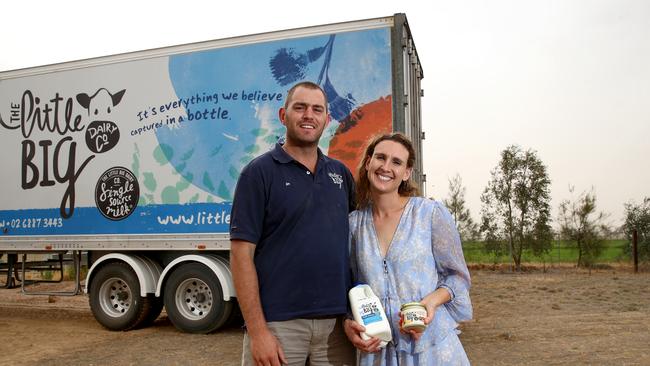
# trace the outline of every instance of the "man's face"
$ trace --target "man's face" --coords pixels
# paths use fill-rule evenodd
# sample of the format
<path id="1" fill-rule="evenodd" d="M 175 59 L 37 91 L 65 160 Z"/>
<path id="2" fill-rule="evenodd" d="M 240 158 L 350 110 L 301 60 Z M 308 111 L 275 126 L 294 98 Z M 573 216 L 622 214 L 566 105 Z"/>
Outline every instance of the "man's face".
<path id="1" fill-rule="evenodd" d="M 297 146 L 316 146 L 325 128 L 329 122 L 330 116 L 326 111 L 325 98 L 321 91 L 317 89 L 311 89 L 303 87 L 297 87 L 287 105 L 287 108 L 281 108 L 279 112 L 279 118 L 287 130 L 287 142 L 292 145 Z"/>

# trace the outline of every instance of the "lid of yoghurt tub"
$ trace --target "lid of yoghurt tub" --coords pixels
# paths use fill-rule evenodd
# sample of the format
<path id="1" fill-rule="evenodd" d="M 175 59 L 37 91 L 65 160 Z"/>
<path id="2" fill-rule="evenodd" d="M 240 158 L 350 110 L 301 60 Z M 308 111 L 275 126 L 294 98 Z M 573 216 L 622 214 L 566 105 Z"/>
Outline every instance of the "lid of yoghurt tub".
<path id="1" fill-rule="evenodd" d="M 424 308 L 424 306 L 422 303 L 418 302 L 410 302 L 401 305 L 400 310 L 403 310 L 409 307 L 420 307 Z"/>

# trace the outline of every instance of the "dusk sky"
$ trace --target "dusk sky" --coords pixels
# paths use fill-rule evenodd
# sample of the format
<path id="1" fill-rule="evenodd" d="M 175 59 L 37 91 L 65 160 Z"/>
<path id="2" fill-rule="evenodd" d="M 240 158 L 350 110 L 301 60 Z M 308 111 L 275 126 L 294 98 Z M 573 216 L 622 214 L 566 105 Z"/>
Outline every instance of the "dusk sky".
<path id="1" fill-rule="evenodd" d="M 481 194 L 499 160 L 499 153 L 512 143 L 535 150 L 546 165 L 552 182 L 553 218 L 561 200 L 570 197 L 569 186 L 575 186 L 576 193 L 594 189 L 599 209 L 611 214 L 610 223 L 619 225 L 623 216 L 623 204 L 631 200 L 638 203 L 650 194 L 650 171 L 647 160 L 650 153 L 650 0 L 567 0 L 533 1 L 528 0 L 462 1 L 331 1 L 315 2 L 267 1 L 207 2 L 147 1 L 117 1 L 109 2 L 73 1 L 12 1 L 2 5 L 3 20 L 0 24 L 0 71 L 8 70 L 221 38 L 406 13 L 424 71 L 422 112 L 425 135 L 424 164 L 427 177 L 426 194 L 440 200 L 447 196 L 448 179 L 459 173 L 467 189 L 466 198 L 475 221 L 479 219 Z"/>

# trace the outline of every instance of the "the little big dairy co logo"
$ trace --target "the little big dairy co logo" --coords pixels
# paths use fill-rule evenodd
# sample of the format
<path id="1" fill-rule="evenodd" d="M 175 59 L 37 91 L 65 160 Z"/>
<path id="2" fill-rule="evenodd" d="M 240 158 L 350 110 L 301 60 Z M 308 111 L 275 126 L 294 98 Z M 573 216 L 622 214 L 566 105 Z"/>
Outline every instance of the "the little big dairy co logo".
<path id="1" fill-rule="evenodd" d="M 328 174 L 332 180 L 334 184 L 338 184 L 338 185 L 341 190 L 342 186 L 343 180 L 341 175 L 334 173 L 330 172 Z"/>
<path id="2" fill-rule="evenodd" d="M 75 184 L 85 168 L 97 154 L 106 152 L 115 147 L 119 140 L 119 130 L 116 123 L 109 119 L 111 111 L 120 103 L 126 91 L 125 89 L 113 94 L 104 88 L 100 88 L 91 96 L 82 92 L 73 97 L 64 97 L 58 92 L 48 99 L 43 99 L 28 89 L 23 92 L 19 102 L 12 102 L 9 106 L 9 120 L 5 121 L 0 114 L 0 126 L 10 130 L 20 130 L 23 139 L 20 146 L 21 156 L 21 166 L 20 173 L 15 175 L 20 177 L 20 183 L 23 190 L 67 184 L 60 206 L 60 217 L 69 218 L 73 215 L 75 206 Z M 78 134 L 85 131 L 85 144 L 93 154 L 85 156 L 77 150 Z M 86 111 L 87 117 L 73 113 L 75 99 Z M 87 128 L 85 122 L 89 122 Z"/>

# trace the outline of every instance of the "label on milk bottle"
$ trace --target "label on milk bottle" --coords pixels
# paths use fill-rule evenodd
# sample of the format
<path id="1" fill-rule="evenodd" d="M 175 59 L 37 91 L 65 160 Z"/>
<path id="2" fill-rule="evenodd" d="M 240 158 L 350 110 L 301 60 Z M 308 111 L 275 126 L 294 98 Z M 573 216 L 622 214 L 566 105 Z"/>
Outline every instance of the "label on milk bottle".
<path id="1" fill-rule="evenodd" d="M 359 313 L 364 324 L 365 325 L 372 324 L 370 323 L 378 322 L 382 320 L 381 314 L 376 302 L 366 302 L 360 304 L 359 309 Z"/>

